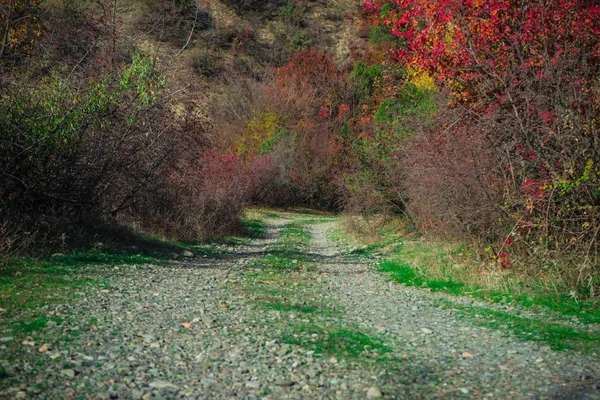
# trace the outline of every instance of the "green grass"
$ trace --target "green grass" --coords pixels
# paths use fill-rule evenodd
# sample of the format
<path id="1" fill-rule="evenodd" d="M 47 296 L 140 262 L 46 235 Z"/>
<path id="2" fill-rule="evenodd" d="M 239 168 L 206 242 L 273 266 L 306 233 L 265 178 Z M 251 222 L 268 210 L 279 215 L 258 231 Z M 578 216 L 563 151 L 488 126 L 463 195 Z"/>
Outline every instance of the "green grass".
<path id="1" fill-rule="evenodd" d="M 39 317 L 28 323 L 22 321 L 18 321 L 13 324 L 13 330 L 24 333 L 29 333 L 33 332 L 38 331 L 46 327 L 48 320 L 46 317 Z"/>
<path id="2" fill-rule="evenodd" d="M 600 302 L 588 299 L 576 299 L 570 293 L 570 289 L 549 278 L 532 279 L 516 271 L 504 270 L 476 259 L 469 248 L 465 244 L 436 242 L 431 240 L 411 239 L 400 237 L 399 233 L 406 232 L 406 223 L 401 221 L 393 221 L 373 234 L 356 233 L 361 231 L 362 227 L 351 229 L 352 224 L 348 224 L 332 234 L 337 242 L 351 244 L 359 249 L 350 252 L 357 256 L 372 258 L 376 252 L 384 258 L 376 266 L 378 270 L 389 275 L 392 280 L 407 285 L 459 296 L 466 296 L 492 303 L 516 305 L 535 310 L 550 310 L 563 319 L 576 318 L 579 322 L 589 324 L 600 323 Z"/>
<path id="3" fill-rule="evenodd" d="M 275 246 L 275 250 L 297 251 L 302 250 L 309 242 L 311 238 L 311 233 L 303 226 L 315 223 L 311 220 L 304 220 L 302 221 L 297 221 L 287 224 L 281 231 L 281 236 Z"/>
<path id="4" fill-rule="evenodd" d="M 268 254 L 254 260 L 250 265 L 255 268 L 262 268 L 280 271 L 288 271 L 286 272 L 299 271 L 311 267 L 310 263 L 306 262 L 302 254 L 297 254 L 289 252 L 283 252 L 276 254 Z"/>
<path id="5" fill-rule="evenodd" d="M 471 297 L 493 303 L 519 305 L 529 309 L 549 309 L 564 317 L 576 317 L 578 321 L 589 324 L 600 323 L 600 308 L 597 302 L 591 301 L 576 301 L 568 295 L 558 293 L 552 294 L 545 292 L 541 289 L 530 288 L 526 293 L 517 293 L 507 290 L 497 290 L 487 289 L 477 285 L 471 285 L 451 279 L 442 279 L 429 277 L 423 269 L 418 269 L 411 266 L 401 258 L 383 261 L 378 264 L 378 270 L 388 274 L 392 280 L 410 286 L 429 289 L 433 292 L 439 291 L 454 295 Z"/>
<path id="6" fill-rule="evenodd" d="M 79 250 L 65 254 L 57 254 L 52 257 L 38 258 L 26 257 L 0 258 L 0 308 L 7 309 L 10 315 L 20 309 L 29 309 L 57 301 L 69 293 L 80 290 L 91 284 L 102 284 L 105 280 L 93 276 L 97 276 L 90 267 L 97 266 L 123 266 L 149 264 L 163 264 L 173 258 L 172 253 L 179 254 L 186 249 L 197 255 L 204 255 L 213 257 L 222 255 L 225 251 L 203 242 L 182 242 L 166 240 L 112 226 L 99 227 L 105 235 L 117 237 L 120 245 L 114 248 L 100 250 L 94 248 Z M 242 218 L 242 231 L 246 238 L 229 238 L 230 242 L 237 243 L 263 236 L 267 230 L 259 218 Z M 274 259 L 268 261 L 275 263 Z"/>
<path id="7" fill-rule="evenodd" d="M 378 267 L 379 271 L 388 273 L 393 280 L 399 283 L 402 283 L 409 286 L 413 286 L 430 289 L 432 291 L 441 291 L 456 295 L 464 295 L 468 288 L 464 283 L 451 280 L 437 279 L 428 279 L 420 274 L 414 269 L 407 264 L 399 260 L 391 261 L 390 260 L 379 263 Z"/>
<path id="8" fill-rule="evenodd" d="M 547 343 L 554 350 L 575 350 L 585 352 L 598 352 L 600 349 L 600 332 L 594 332 L 568 326 L 557 323 L 514 315 L 506 312 L 479 307 L 450 305 L 450 307 L 455 308 L 461 316 L 470 318 L 480 325 L 496 329 L 509 330 L 518 337 L 524 340 L 529 340 Z"/>
<path id="9" fill-rule="evenodd" d="M 245 237 L 253 239 L 262 238 L 266 233 L 266 228 L 265 224 L 261 220 L 255 219 L 243 218 L 241 221 L 242 231 Z"/>
<path id="10" fill-rule="evenodd" d="M 250 265 L 255 268 L 263 268 L 278 271 L 285 271 L 290 272 L 314 269 L 314 265 L 304 251 L 311 238 L 310 232 L 305 226 L 316 222 L 313 220 L 301 220 L 289 223 L 281 229 L 281 235 L 276 242 L 272 249 L 265 255 L 254 260 Z"/>
<path id="11" fill-rule="evenodd" d="M 333 325 L 329 326 L 325 326 L 312 322 L 314 323 L 293 324 L 289 326 L 287 331 L 281 338 L 282 342 L 292 345 L 296 345 L 301 346 L 306 349 L 314 351 L 316 356 L 329 355 L 334 355 L 346 358 L 356 358 L 366 351 L 376 352 L 379 354 L 389 353 L 393 350 L 385 345 L 382 339 L 375 336 L 370 336 L 358 330 Z"/>

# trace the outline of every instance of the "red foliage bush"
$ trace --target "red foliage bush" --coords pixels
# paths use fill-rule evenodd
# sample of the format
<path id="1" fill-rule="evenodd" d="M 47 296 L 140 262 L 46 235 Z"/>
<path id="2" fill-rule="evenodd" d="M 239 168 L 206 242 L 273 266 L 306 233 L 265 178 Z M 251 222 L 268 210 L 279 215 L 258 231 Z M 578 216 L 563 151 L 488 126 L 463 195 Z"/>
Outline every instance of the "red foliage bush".
<path id="1" fill-rule="evenodd" d="M 337 114 L 349 112 L 342 106 L 347 95 L 346 74 L 338 70 L 330 56 L 322 51 L 313 49 L 296 53 L 286 65 L 272 70 L 272 79 L 266 78 L 261 82 L 235 78 L 230 84 L 230 93 L 218 103 L 219 121 L 215 124 L 224 147 L 242 154 L 245 164 L 249 167 L 248 174 L 253 175 L 256 183 L 252 196 L 253 201 L 275 205 L 307 205 L 330 208 L 338 207 L 337 185 L 335 181 L 340 174 L 337 161 L 340 148 L 336 139 L 343 123 Z"/>
<path id="2" fill-rule="evenodd" d="M 542 250 L 579 257 L 578 283 L 593 289 L 594 276 L 598 276 L 598 241 L 600 230 L 600 147 L 597 140 L 600 109 L 598 85 L 598 62 L 600 58 L 600 7 L 585 0 L 538 0 L 526 2 L 510 0 L 458 1 L 397 0 L 376 18 L 379 24 L 386 27 L 404 43 L 395 48 L 393 56 L 402 66 L 427 71 L 449 95 L 447 104 L 439 105 L 436 123 L 409 151 L 408 173 L 413 202 L 423 219 L 427 216 L 444 224 L 455 221 L 454 233 L 461 234 L 465 229 L 481 240 L 499 243 L 499 254 L 507 253 L 507 238 L 519 245 L 519 253 L 532 254 Z M 378 2 L 370 0 L 364 7 L 369 12 L 379 12 Z"/>

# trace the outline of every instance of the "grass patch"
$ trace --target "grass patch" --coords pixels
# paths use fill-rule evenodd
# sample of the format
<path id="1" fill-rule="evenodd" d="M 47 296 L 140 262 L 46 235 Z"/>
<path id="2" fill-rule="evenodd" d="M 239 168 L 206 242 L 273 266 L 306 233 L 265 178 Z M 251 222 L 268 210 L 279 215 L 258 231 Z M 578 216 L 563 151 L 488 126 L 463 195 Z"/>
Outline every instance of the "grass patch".
<path id="1" fill-rule="evenodd" d="M 253 239 L 261 238 L 265 236 L 266 232 L 266 228 L 264 223 L 260 220 L 256 219 L 249 219 L 245 218 L 241 220 L 242 232 L 246 237 Z"/>
<path id="2" fill-rule="evenodd" d="M 38 331 L 46 327 L 48 319 L 44 317 L 39 317 L 28 323 L 22 322 L 23 321 L 18 321 L 13 324 L 13 330 L 24 333 L 29 333 L 33 332 Z"/>
<path id="3" fill-rule="evenodd" d="M 575 350 L 583 352 L 597 352 L 600 347 L 600 332 L 592 332 L 581 329 L 575 328 L 552 322 L 518 316 L 501 311 L 486 309 L 488 308 L 451 305 L 455 308 L 461 316 L 470 318 L 480 325 L 496 329 L 507 329 L 521 339 L 547 343 L 554 350 Z"/>
<path id="4" fill-rule="evenodd" d="M 299 271 L 304 268 L 308 268 L 308 264 L 304 259 L 298 260 L 303 255 L 298 253 L 296 258 L 294 253 L 287 252 L 283 252 L 278 254 L 268 254 L 262 257 L 255 259 L 251 264 L 252 267 L 269 269 L 277 271 Z"/>
<path id="5" fill-rule="evenodd" d="M 316 356 L 329 355 L 341 356 L 345 358 L 356 358 L 366 351 L 373 352 L 380 354 L 391 353 L 392 349 L 385 345 L 382 339 L 375 336 L 370 336 L 357 330 L 334 326 L 322 326 L 312 323 L 307 324 L 295 324 L 291 325 L 289 331 L 281 339 L 284 343 L 301 346 L 306 349 L 314 351 Z"/>
<path id="6" fill-rule="evenodd" d="M 361 224 L 355 220 L 345 224 L 340 231 L 334 233 L 336 240 L 345 242 L 359 248 L 350 253 L 360 256 L 371 257 L 376 253 L 382 254 L 385 259 L 376 266 L 380 271 L 388 274 L 392 280 L 408 285 L 461 296 L 466 296 L 492 303 L 510 304 L 536 310 L 551 310 L 561 318 L 574 318 L 583 323 L 600 323 L 600 302 L 591 300 L 582 300 L 574 298 L 570 293 L 569 288 L 561 284 L 559 279 L 549 273 L 540 274 L 538 278 L 532 278 L 516 270 L 509 270 L 498 267 L 495 263 L 478 261 L 469 249 L 463 244 L 420 239 L 408 231 L 404 222 L 397 221 L 377 226 L 373 222 L 370 230 L 366 222 Z"/>
<path id="7" fill-rule="evenodd" d="M 314 269 L 314 265 L 304 251 L 311 238 L 311 233 L 304 227 L 314 222 L 311 220 L 292 221 L 281 229 L 281 235 L 276 242 L 272 249 L 265 255 L 254 260 L 250 265 L 255 268 L 261 268 L 270 269 L 276 271 L 283 271 L 290 272 Z"/>
<path id="8" fill-rule="evenodd" d="M 275 246 L 275 250 L 284 251 L 297 251 L 301 250 L 306 246 L 307 246 L 311 238 L 311 234 L 304 226 L 314 222 L 308 221 L 296 221 L 286 225 L 281 231 L 281 236 Z"/>
<path id="9" fill-rule="evenodd" d="M 454 295 L 471 297 L 491 303 L 519 305 L 529 309 L 540 310 L 548 309 L 554 311 L 562 317 L 574 317 L 581 323 L 600 323 L 600 310 L 597 303 L 592 301 L 575 301 L 567 295 L 558 293 L 550 294 L 535 288 L 526 291 L 526 284 L 521 282 L 513 283 L 505 289 L 486 288 L 482 285 L 470 284 L 459 280 L 455 280 L 450 277 L 446 278 L 440 278 L 428 276 L 428 270 L 411 266 L 402 258 L 383 261 L 378 264 L 379 271 L 389 274 L 390 278 L 395 281 L 406 285 L 429 289 L 433 292 L 444 292 Z"/>
<path id="10" fill-rule="evenodd" d="M 432 291 L 441 291 L 456 295 L 464 295 L 466 287 L 464 283 L 446 279 L 428 279 L 417 273 L 415 269 L 400 261 L 384 261 L 379 264 L 378 267 L 380 271 L 388 273 L 394 281 L 405 284 L 409 286 L 413 286 L 430 289 Z"/>

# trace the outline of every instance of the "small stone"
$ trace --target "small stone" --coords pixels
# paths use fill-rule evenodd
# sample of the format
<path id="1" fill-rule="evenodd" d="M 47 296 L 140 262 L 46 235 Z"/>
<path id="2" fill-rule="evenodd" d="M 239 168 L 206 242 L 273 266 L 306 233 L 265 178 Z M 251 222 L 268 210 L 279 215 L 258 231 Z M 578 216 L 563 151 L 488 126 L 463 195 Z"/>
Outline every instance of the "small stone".
<path id="1" fill-rule="evenodd" d="M 468 352 L 463 352 L 462 355 L 463 358 L 472 358 L 474 357 L 472 353 Z"/>
<path id="2" fill-rule="evenodd" d="M 166 381 L 162 381 L 158 380 L 159 381 L 154 381 L 149 384 L 150 387 L 156 389 L 160 389 L 171 388 L 175 389 L 178 387 L 177 386 L 171 383 Z"/>
<path id="3" fill-rule="evenodd" d="M 187 250 L 182 253 L 182 254 L 183 257 L 188 258 L 193 258 L 194 256 L 194 255 L 191 251 Z"/>
<path id="4" fill-rule="evenodd" d="M 44 344 L 37 350 L 41 353 L 46 353 L 50 349 L 51 345 L 47 343 Z"/>
<path id="5" fill-rule="evenodd" d="M 75 371 L 72 369 L 63 369 L 62 371 L 61 369 L 61 374 L 67 377 L 68 378 L 74 378 L 75 376 Z"/>
<path id="6" fill-rule="evenodd" d="M 294 385 L 295 383 L 295 382 L 290 380 L 280 379 L 281 380 L 277 380 L 273 383 L 277 386 L 286 387 L 290 387 Z"/>
<path id="7" fill-rule="evenodd" d="M 312 368 L 308 369 L 306 373 L 307 373 L 307 374 L 310 378 L 314 378 L 318 375 L 317 371 Z"/>
<path id="8" fill-rule="evenodd" d="M 459 389 L 461 393 L 466 394 L 470 393 L 469 392 L 469 389 L 465 388 L 461 388 Z"/>
<path id="9" fill-rule="evenodd" d="M 23 399 L 27 398 L 27 394 L 25 392 L 21 391 L 20 391 L 16 393 L 15 398 L 16 399 Z"/>
<path id="10" fill-rule="evenodd" d="M 329 363 L 335 364 L 339 363 L 338 362 L 337 358 L 335 357 L 331 357 L 329 361 L 331 362 Z"/>
<path id="11" fill-rule="evenodd" d="M 370 387 L 367 392 L 367 398 L 382 398 L 383 396 L 383 395 L 381 391 L 378 387 L 374 386 L 372 387 Z"/>
<path id="12" fill-rule="evenodd" d="M 256 390 L 260 388 L 261 384 L 259 381 L 248 381 L 245 386 L 249 389 Z"/>
<path id="13" fill-rule="evenodd" d="M 22 345 L 27 346 L 35 346 L 35 342 L 27 340 L 24 340 L 22 343 Z"/>
<path id="14" fill-rule="evenodd" d="M 536 364 L 537 362 L 538 364 L 544 362 L 544 359 L 540 357 L 541 358 L 537 358 L 536 360 Z"/>
<path id="15" fill-rule="evenodd" d="M 432 334 L 433 332 L 434 331 L 428 328 L 421 328 L 421 331 L 426 334 Z"/>
<path id="16" fill-rule="evenodd" d="M 208 388 L 214 385 L 215 383 L 215 381 L 211 379 L 204 379 L 201 381 L 201 385 L 205 388 Z"/>

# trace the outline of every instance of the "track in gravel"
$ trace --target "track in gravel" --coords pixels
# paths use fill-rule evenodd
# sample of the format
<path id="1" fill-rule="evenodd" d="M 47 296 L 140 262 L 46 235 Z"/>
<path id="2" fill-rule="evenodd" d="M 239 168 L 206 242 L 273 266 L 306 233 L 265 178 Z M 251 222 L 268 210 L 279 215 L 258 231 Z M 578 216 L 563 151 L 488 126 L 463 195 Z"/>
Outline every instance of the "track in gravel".
<path id="1" fill-rule="evenodd" d="M 319 314 L 310 317 L 294 311 L 268 309 L 257 305 L 262 297 L 253 277 L 253 260 L 270 252 L 282 227 L 291 222 L 306 219 L 306 215 L 283 214 L 268 221 L 268 235 L 247 244 L 230 247 L 226 255 L 218 258 L 200 258 L 159 266 L 109 268 L 88 272 L 108 279 L 108 288 L 75 295 L 66 303 L 34 311 L 39 315 L 63 317 L 64 323 L 50 325 L 25 340 L 2 342 L 0 361 L 10 376 L 0 381 L 2 398 L 199 399 L 241 398 L 346 399 L 376 398 L 381 392 L 385 398 L 414 399 L 423 398 L 600 399 L 600 361 L 578 353 L 556 352 L 538 343 L 521 341 L 500 331 L 484 328 L 458 317 L 451 308 L 439 307 L 439 299 L 421 290 L 389 284 L 383 276 L 370 269 L 367 261 L 354 259 L 327 238 L 335 222 L 308 225 L 313 238 L 304 253 L 316 263 L 316 271 L 297 272 L 289 282 L 301 282 L 297 289 L 290 287 L 284 297 L 291 304 L 308 299 L 344 312 Z M 380 339 L 389 351 L 383 358 L 366 350 L 359 356 L 320 354 L 302 344 L 286 344 L 285 330 L 300 323 L 324 327 L 323 333 L 338 329 Z M 47 352 L 37 350 L 45 343 L 50 345 Z M 1 336 L 10 337 L 11 332 L 2 332 Z"/>

